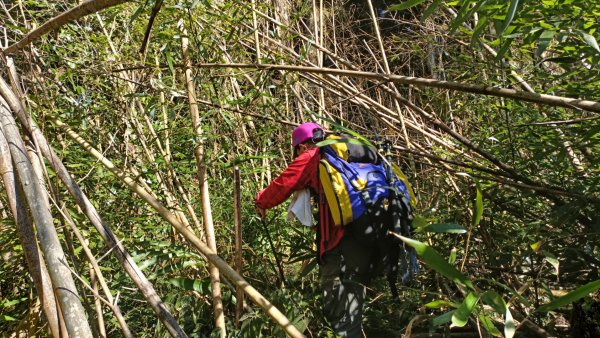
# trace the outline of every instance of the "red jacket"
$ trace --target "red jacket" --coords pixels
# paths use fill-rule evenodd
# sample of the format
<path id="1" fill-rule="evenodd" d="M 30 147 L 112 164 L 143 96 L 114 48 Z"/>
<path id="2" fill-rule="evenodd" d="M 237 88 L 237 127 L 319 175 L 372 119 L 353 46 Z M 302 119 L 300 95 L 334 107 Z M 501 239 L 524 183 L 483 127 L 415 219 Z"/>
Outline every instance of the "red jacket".
<path id="1" fill-rule="evenodd" d="M 318 146 L 304 152 L 293 160 L 285 170 L 264 189 L 259 191 L 255 199 L 256 206 L 262 209 L 267 209 L 272 208 L 282 203 L 290 197 L 293 192 L 306 188 L 310 188 L 313 193 L 317 193 L 319 197 L 320 231 L 320 255 L 334 248 L 340 241 L 344 234 L 343 228 L 334 225 L 329 209 L 322 191 L 322 187 L 318 176 L 318 168 L 321 157 Z"/>

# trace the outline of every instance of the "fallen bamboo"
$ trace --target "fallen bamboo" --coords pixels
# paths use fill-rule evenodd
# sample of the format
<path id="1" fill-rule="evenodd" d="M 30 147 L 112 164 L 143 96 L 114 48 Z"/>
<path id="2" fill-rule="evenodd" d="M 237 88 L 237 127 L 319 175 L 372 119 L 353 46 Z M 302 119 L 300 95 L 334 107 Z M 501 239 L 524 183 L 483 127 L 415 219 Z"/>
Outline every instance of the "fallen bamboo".
<path id="1" fill-rule="evenodd" d="M 347 70 L 328 68 L 309 67 L 290 65 L 264 64 L 230 63 L 225 64 L 213 63 L 197 63 L 192 67 L 201 68 L 232 68 L 249 69 L 272 70 L 282 70 L 296 72 L 300 72 L 364 78 L 379 81 L 384 83 L 391 82 L 422 87 L 428 87 L 501 97 L 542 104 L 582 110 L 594 112 L 600 112 L 600 102 L 595 101 L 543 94 L 533 93 L 494 86 L 478 85 L 416 77 L 403 76 L 390 74 L 391 75 L 371 72 Z M 126 70 L 145 68 L 145 66 L 114 70 L 115 72 Z M 167 64 L 160 67 L 167 67 Z M 179 68 L 183 65 L 177 65 Z"/>
<path id="2" fill-rule="evenodd" d="M 24 194 L 25 199 L 36 227 L 39 241 L 53 286 L 69 335 L 73 337 L 92 337 L 92 332 L 86 317 L 85 311 L 70 270 L 66 263 L 67 261 L 56 231 L 50 211 L 50 207 L 42 197 L 45 193 L 37 177 L 34 173 L 32 165 L 28 158 L 26 149 L 14 119 L 10 113 L 8 104 L 2 99 L 0 103 L 0 129 L 9 145 L 9 149 L 15 169 L 16 177 Z"/>
<path id="3" fill-rule="evenodd" d="M 148 280 L 108 225 L 100 216 L 94 206 L 68 172 L 61 160 L 53 150 L 40 130 L 35 124 L 31 116 L 26 114 L 19 100 L 4 79 L 0 77 L 0 94 L 7 102 L 9 106 L 17 116 L 24 127 L 32 136 L 45 157 L 78 205 L 102 237 L 106 245 L 120 262 L 124 269 L 136 285 L 171 335 L 175 337 L 187 337 L 155 290 L 153 286 Z"/>
<path id="4" fill-rule="evenodd" d="M 94 148 L 89 143 L 58 119 L 53 119 L 54 123 L 66 132 L 67 135 L 89 153 L 98 159 L 108 170 L 131 190 L 158 212 L 161 217 L 172 225 L 187 241 L 191 246 L 199 251 L 209 262 L 213 264 L 231 281 L 238 287 L 242 288 L 248 297 L 264 310 L 268 316 L 272 318 L 286 333 L 292 337 L 305 337 L 282 312 L 278 309 L 253 287 L 224 260 L 220 257 L 188 228 L 178 220 L 175 215 L 135 181 L 124 172 L 118 168 L 100 152 Z"/>

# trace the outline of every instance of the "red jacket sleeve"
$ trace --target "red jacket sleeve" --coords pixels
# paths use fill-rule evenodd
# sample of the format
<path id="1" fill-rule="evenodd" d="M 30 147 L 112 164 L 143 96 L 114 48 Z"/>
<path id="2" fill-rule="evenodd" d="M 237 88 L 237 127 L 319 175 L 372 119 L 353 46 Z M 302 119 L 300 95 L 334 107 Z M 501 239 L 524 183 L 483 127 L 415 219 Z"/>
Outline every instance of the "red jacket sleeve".
<path id="1" fill-rule="evenodd" d="M 256 206 L 262 209 L 267 209 L 272 208 L 282 203 L 290 197 L 293 192 L 309 187 L 313 188 L 316 192 L 318 181 L 318 165 L 320 158 L 319 148 L 315 147 L 303 153 L 294 159 L 285 170 L 264 189 L 258 192 L 255 200 Z"/>

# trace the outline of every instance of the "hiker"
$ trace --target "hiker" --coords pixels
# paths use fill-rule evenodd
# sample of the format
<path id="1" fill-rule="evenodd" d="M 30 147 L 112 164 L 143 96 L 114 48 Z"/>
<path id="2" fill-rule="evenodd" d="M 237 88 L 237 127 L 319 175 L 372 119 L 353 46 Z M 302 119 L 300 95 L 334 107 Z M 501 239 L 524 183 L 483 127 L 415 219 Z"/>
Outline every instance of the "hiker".
<path id="1" fill-rule="evenodd" d="M 300 125 L 292 131 L 292 142 L 294 149 L 294 159 L 285 170 L 264 189 L 258 192 L 255 199 L 256 211 L 261 218 L 265 218 L 267 209 L 272 208 L 284 202 L 295 192 L 308 188 L 312 195 L 317 196 L 319 211 L 319 223 L 316 228 L 319 264 L 320 268 L 320 284 L 324 294 L 324 312 L 337 334 L 343 337 L 363 337 L 362 324 L 363 305 L 366 294 L 366 286 L 370 280 L 370 268 L 372 251 L 358 241 L 355 237 L 345 233 L 347 227 L 335 226 L 328 206 L 323 195 L 323 189 L 319 179 L 319 163 L 321 159 L 320 148 L 315 144 L 324 139 L 324 131 L 317 123 L 307 122 Z"/>

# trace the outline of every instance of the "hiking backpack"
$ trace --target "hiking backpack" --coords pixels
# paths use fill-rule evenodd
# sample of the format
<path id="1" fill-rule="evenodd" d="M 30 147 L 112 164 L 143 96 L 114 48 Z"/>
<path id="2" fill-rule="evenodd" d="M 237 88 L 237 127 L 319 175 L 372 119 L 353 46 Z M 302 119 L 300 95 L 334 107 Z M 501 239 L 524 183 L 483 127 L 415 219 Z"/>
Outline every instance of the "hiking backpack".
<path id="1" fill-rule="evenodd" d="M 335 226 L 344 226 L 346 231 L 373 250 L 371 269 L 371 276 L 386 275 L 394 298 L 399 297 L 395 284 L 398 274 L 398 268 L 400 264 L 403 271 L 402 279 L 404 285 L 410 282 L 419 269 L 415 253 L 411 248 L 405 247 L 399 239 L 389 234 L 390 231 L 406 237 L 411 237 L 412 207 L 411 202 L 414 203 L 414 194 L 406 177 L 399 168 L 382 157 L 375 148 L 350 142 L 346 136 L 329 135 L 321 148 L 321 160 L 319 164 L 319 175 L 326 201 L 329 207 Z M 382 149 L 389 153 L 389 149 Z"/>

